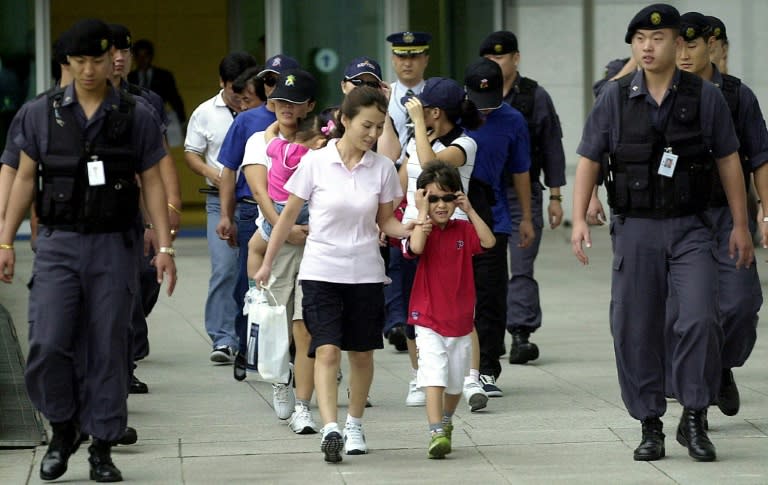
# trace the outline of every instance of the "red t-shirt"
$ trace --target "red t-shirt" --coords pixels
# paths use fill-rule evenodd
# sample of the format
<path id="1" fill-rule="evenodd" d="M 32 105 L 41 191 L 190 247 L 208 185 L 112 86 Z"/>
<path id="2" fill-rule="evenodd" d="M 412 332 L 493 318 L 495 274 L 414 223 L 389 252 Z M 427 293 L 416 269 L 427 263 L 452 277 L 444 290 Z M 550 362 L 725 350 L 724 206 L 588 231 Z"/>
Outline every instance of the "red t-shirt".
<path id="1" fill-rule="evenodd" d="M 474 323 L 475 289 L 472 256 L 483 251 L 479 238 L 473 225 L 465 220 L 450 220 L 444 229 L 434 226 L 427 239 L 423 253 L 420 255 L 408 309 L 408 324 L 428 327 L 444 337 L 459 337 L 471 333 Z M 414 257 L 411 253 L 406 257 Z M 403 251 L 407 251 L 406 244 Z"/>

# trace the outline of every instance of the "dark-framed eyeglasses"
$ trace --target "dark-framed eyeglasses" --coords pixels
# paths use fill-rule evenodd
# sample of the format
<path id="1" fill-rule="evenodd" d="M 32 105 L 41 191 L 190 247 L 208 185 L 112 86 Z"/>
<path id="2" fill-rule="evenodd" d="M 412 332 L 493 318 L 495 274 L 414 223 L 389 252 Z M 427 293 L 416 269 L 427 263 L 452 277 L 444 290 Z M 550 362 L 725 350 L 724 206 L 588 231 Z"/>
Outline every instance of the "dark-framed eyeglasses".
<path id="1" fill-rule="evenodd" d="M 441 200 L 446 203 L 450 203 L 455 201 L 458 197 L 457 195 L 453 194 L 447 194 L 442 196 L 434 195 L 429 195 L 427 199 L 429 203 L 436 203 Z"/>
<path id="2" fill-rule="evenodd" d="M 381 83 L 377 81 L 367 81 L 360 79 L 355 78 L 353 79 L 346 79 L 346 81 L 352 83 L 355 87 L 366 86 L 371 87 L 377 89 L 381 89 Z"/>

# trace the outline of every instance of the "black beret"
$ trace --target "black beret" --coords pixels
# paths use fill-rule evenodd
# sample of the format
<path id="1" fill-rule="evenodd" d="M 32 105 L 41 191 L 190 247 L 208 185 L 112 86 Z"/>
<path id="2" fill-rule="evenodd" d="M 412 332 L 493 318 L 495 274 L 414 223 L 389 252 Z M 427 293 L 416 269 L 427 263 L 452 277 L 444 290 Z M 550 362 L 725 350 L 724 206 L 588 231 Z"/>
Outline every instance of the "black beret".
<path id="1" fill-rule="evenodd" d="M 114 47 L 121 50 L 124 49 L 130 49 L 132 46 L 132 41 L 131 34 L 129 30 L 126 26 L 119 24 L 110 24 L 109 26 L 112 36 L 112 40 Z"/>
<path id="2" fill-rule="evenodd" d="M 625 43 L 631 44 L 632 38 L 637 30 L 657 30 L 665 28 L 670 28 L 675 30 L 679 29 L 680 16 L 678 11 L 675 7 L 665 4 L 653 4 L 643 9 L 635 15 L 628 25 L 627 32 L 625 36 Z"/>
<path id="3" fill-rule="evenodd" d="M 696 12 L 690 12 L 683 14 L 680 18 L 680 34 L 684 39 L 686 41 L 692 41 L 700 37 L 701 37 L 707 40 L 711 34 L 711 26 L 709 21 L 703 14 Z"/>
<path id="4" fill-rule="evenodd" d="M 518 52 L 518 42 L 515 34 L 509 31 L 498 31 L 492 33 L 483 40 L 480 46 L 479 55 L 483 56 L 487 54 L 494 54 L 498 55 Z"/>
<path id="5" fill-rule="evenodd" d="M 709 20 L 712 31 L 711 35 L 715 37 L 718 40 L 727 40 L 726 29 L 725 25 L 719 18 L 712 16 L 707 16 L 708 21 Z"/>
<path id="6" fill-rule="evenodd" d="M 55 42 L 53 48 L 53 58 L 55 63 L 60 64 L 68 65 L 69 63 L 67 57 L 68 44 L 70 41 L 71 36 L 69 31 L 64 31 L 58 38 Z"/>
<path id="7" fill-rule="evenodd" d="M 86 19 L 78 22 L 70 29 L 70 38 L 66 50 L 66 54 L 72 56 L 92 56 L 97 57 L 102 55 L 108 51 L 112 44 L 112 36 L 108 25 L 101 20 L 93 19 Z"/>

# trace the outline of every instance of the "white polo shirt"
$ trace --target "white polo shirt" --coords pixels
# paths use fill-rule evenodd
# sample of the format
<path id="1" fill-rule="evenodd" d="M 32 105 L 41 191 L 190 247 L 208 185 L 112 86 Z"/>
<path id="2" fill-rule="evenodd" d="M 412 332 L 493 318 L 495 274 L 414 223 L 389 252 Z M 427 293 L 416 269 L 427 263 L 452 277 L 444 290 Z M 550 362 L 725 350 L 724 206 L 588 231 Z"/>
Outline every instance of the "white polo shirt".
<path id="1" fill-rule="evenodd" d="M 307 153 L 296 171 L 284 186 L 286 190 L 309 202 L 310 226 L 298 279 L 350 284 L 357 283 L 376 283 L 385 281 L 384 263 L 380 253 L 376 220 L 379 204 L 390 202 L 403 195 L 394 165 L 388 158 L 371 151 L 366 151 L 361 160 L 350 172 L 343 163 L 336 147 L 337 140 L 331 140 L 326 147 Z"/>
<path id="2" fill-rule="evenodd" d="M 184 147 L 185 151 L 196 153 L 204 157 L 206 164 L 220 171 L 222 164 L 217 161 L 219 152 L 227 132 L 234 119 L 233 115 L 225 103 L 222 96 L 222 90 L 217 95 L 202 103 L 195 109 L 189 119 Z M 212 181 L 206 178 L 206 183 L 213 185 Z"/>

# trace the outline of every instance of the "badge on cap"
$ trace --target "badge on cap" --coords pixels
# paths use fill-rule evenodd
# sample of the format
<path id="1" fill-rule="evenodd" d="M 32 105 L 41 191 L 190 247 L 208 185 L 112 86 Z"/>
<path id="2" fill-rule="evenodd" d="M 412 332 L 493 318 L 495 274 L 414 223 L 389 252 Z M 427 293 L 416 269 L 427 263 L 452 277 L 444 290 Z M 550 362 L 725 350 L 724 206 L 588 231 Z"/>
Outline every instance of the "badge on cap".
<path id="1" fill-rule="evenodd" d="M 499 54 L 502 52 L 503 48 L 504 47 L 500 44 L 495 44 L 493 48 L 496 53 Z"/>
<path id="2" fill-rule="evenodd" d="M 127 35 L 126 38 L 126 42 L 129 46 L 131 43 L 131 39 L 130 35 Z"/>
<path id="3" fill-rule="evenodd" d="M 695 36 L 695 29 L 692 27 L 688 27 L 686 30 L 685 34 L 686 38 L 690 40 L 691 39 Z"/>
<path id="4" fill-rule="evenodd" d="M 720 37 L 721 33 L 721 31 L 720 27 L 716 27 L 714 30 L 714 36 L 716 37 Z"/>
<path id="5" fill-rule="evenodd" d="M 104 51 L 106 50 L 109 44 L 107 39 L 103 38 L 102 38 L 100 42 L 101 50 Z"/>
<path id="6" fill-rule="evenodd" d="M 661 22 L 661 14 L 657 12 L 653 12 L 650 17 L 650 20 L 653 25 L 659 25 Z"/>
<path id="7" fill-rule="evenodd" d="M 407 44 L 411 44 L 414 42 L 415 38 L 414 34 L 410 32 L 404 32 L 402 36 L 402 38 L 403 42 Z"/>
<path id="8" fill-rule="evenodd" d="M 271 62 L 272 67 L 276 67 L 281 65 L 281 58 L 279 57 L 277 57 L 273 59 L 272 64 Z"/>
<path id="9" fill-rule="evenodd" d="M 486 78 L 482 78 L 479 84 L 479 88 L 482 89 L 487 89 L 489 85 L 488 81 Z"/>
<path id="10" fill-rule="evenodd" d="M 291 74 L 291 75 L 286 76 L 285 85 L 286 86 L 294 86 L 295 84 L 295 76 Z"/>

